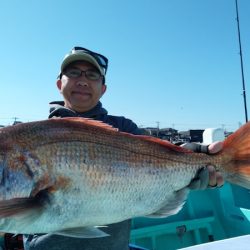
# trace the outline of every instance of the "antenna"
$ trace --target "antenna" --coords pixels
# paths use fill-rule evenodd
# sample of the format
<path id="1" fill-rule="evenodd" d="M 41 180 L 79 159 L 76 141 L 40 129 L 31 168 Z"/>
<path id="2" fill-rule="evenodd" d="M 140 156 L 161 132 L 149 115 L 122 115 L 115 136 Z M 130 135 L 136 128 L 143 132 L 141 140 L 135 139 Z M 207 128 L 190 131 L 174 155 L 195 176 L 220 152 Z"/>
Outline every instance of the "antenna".
<path id="1" fill-rule="evenodd" d="M 239 1 L 235 0 L 236 9 L 237 19 L 236 17 L 237 22 L 238 34 L 239 45 L 240 53 L 241 69 L 242 80 L 243 92 L 244 105 L 245 113 L 245 120 L 247 124 L 248 121 L 247 107 L 246 98 L 246 93 L 245 84 L 244 75 L 243 62 L 242 53 L 241 44 L 240 27 L 239 23 L 238 6 L 238 2 Z"/>

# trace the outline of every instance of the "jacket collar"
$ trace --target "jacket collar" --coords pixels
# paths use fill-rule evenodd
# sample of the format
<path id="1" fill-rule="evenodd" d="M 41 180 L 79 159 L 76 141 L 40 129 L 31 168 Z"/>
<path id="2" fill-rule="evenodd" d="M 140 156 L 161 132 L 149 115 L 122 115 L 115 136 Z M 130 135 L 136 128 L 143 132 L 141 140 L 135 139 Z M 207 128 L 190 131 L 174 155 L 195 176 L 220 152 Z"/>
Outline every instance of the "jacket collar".
<path id="1" fill-rule="evenodd" d="M 48 118 L 57 117 L 79 117 L 92 118 L 96 118 L 102 115 L 107 115 L 107 110 L 102 107 L 102 103 L 100 102 L 93 108 L 87 112 L 79 113 L 73 110 L 64 107 L 64 102 L 62 101 L 52 101 L 54 102 L 50 102 L 50 113 Z"/>

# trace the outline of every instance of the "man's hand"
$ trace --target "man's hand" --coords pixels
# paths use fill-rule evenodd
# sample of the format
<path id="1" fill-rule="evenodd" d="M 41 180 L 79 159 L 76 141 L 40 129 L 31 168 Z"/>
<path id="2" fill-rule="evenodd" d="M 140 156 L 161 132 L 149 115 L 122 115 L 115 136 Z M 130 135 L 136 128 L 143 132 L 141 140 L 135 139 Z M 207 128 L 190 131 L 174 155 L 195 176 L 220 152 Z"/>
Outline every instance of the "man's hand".
<path id="1" fill-rule="evenodd" d="M 214 166 L 211 165 L 207 166 L 207 167 L 209 174 L 209 180 L 208 187 L 220 187 L 224 185 L 224 181 L 221 173 L 215 170 Z M 223 144 L 222 142 L 215 142 L 211 144 L 208 147 L 209 154 L 214 154 L 222 150 Z"/>
<path id="2" fill-rule="evenodd" d="M 191 189 L 195 190 L 203 190 L 207 188 L 212 188 L 219 187 L 223 186 L 224 182 L 222 175 L 220 172 L 216 171 L 214 166 L 210 165 L 208 165 L 208 166 L 202 169 L 198 172 L 196 177 L 191 181 L 188 187 Z M 192 143 L 188 143 L 184 145 L 182 146 L 195 152 L 200 152 L 210 154 L 214 154 L 222 150 L 223 144 L 222 142 L 214 142 L 208 146 L 204 146 L 204 145 L 200 146 L 200 144 Z"/>

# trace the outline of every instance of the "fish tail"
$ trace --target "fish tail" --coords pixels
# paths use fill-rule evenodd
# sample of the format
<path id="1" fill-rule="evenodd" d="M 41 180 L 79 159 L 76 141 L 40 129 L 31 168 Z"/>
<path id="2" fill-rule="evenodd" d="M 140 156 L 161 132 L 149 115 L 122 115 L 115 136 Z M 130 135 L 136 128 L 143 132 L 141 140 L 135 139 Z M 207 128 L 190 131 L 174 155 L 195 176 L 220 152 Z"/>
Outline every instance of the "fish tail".
<path id="1" fill-rule="evenodd" d="M 227 172 L 226 176 L 226 180 L 233 184 L 234 184 L 250 189 L 250 122 L 248 122 L 239 129 L 236 132 L 232 134 L 224 141 L 222 154 L 225 161 L 223 164 Z"/>

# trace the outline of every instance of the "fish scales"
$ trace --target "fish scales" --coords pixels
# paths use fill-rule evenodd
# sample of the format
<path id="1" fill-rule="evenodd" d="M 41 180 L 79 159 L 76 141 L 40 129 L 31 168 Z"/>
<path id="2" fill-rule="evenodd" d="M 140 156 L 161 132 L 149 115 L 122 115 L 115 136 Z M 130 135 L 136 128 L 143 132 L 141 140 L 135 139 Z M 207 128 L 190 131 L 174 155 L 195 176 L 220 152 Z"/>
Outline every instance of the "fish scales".
<path id="1" fill-rule="evenodd" d="M 184 203 L 187 196 L 189 183 L 196 175 L 198 170 L 209 164 L 215 165 L 230 180 L 234 180 L 237 184 L 249 187 L 249 147 L 245 146 L 240 153 L 235 148 L 233 139 L 226 146 L 223 153 L 212 156 L 194 153 L 155 138 L 142 136 L 135 136 L 120 132 L 100 122 L 77 118 L 61 118 L 23 124 L 0 130 L 0 158 L 2 173 L 2 181 L 0 187 L 0 224 L 0 230 L 15 233 L 54 233 L 71 228 L 85 227 L 110 224 L 139 216 L 167 216 L 178 212 Z M 248 162 L 244 162 L 245 167 L 243 171 L 237 165 L 237 170 L 241 171 L 240 177 L 232 178 L 237 173 L 233 169 L 234 153 L 238 157 L 244 155 Z M 249 123 L 243 130 L 247 138 L 245 143 L 249 146 Z"/>

